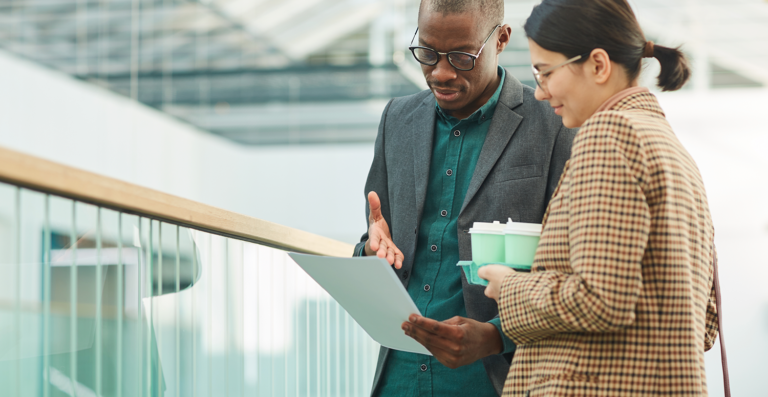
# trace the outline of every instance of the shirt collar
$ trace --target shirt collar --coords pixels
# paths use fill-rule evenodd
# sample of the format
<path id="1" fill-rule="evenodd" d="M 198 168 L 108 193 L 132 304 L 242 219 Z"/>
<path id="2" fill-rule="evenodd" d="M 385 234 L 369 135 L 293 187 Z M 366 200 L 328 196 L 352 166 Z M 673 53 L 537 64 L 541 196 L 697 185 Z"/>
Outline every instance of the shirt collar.
<path id="1" fill-rule="evenodd" d="M 496 90 L 492 96 L 488 101 L 465 120 L 468 121 L 477 121 L 478 124 L 482 124 L 483 122 L 488 121 L 492 118 L 505 80 L 505 69 L 499 65 L 498 68 L 498 75 L 502 78 Z M 452 124 L 458 124 L 459 120 L 450 115 L 447 111 L 443 110 L 436 101 L 435 104 L 438 116 Z"/>

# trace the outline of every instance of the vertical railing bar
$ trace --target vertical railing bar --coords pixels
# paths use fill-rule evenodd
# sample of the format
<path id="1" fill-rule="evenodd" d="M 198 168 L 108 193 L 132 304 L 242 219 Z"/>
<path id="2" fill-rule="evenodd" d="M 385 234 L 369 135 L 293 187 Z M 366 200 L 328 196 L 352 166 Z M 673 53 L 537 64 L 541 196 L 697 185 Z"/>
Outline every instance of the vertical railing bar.
<path id="1" fill-rule="evenodd" d="M 50 294 L 51 279 L 50 259 L 51 249 L 50 206 L 50 195 L 46 193 L 44 203 L 45 207 L 44 212 L 44 231 L 43 286 L 43 382 L 43 397 L 50 397 L 50 382 L 49 378 L 50 374 Z"/>
<path id="2" fill-rule="evenodd" d="M 301 368 L 300 358 L 299 321 L 299 303 L 296 292 L 293 293 L 295 303 L 292 308 L 294 320 L 293 327 L 295 346 L 295 366 L 296 368 L 295 373 L 296 397 L 299 397 L 300 393 L 300 366 Z M 300 277 L 300 273 L 297 268 L 297 266 L 291 266 L 292 272 L 292 280 L 296 280 Z"/>
<path id="3" fill-rule="evenodd" d="M 229 288 L 230 284 L 229 275 L 229 253 L 230 239 L 226 238 L 224 240 L 224 263 L 225 281 L 223 290 L 225 310 L 225 331 L 224 336 L 225 358 L 225 375 L 224 379 L 225 385 L 225 396 L 229 397 L 229 376 L 230 346 L 230 340 L 229 336 L 230 330 L 230 299 Z"/>
<path id="4" fill-rule="evenodd" d="M 331 303 L 332 299 L 328 296 L 325 301 L 326 315 L 326 372 L 325 377 L 326 387 L 326 395 L 330 397 L 331 393 L 331 370 L 331 359 L 330 342 L 331 338 L 330 334 L 331 332 L 330 328 L 331 312 Z"/>
<path id="5" fill-rule="evenodd" d="M 142 356 L 143 338 L 142 315 L 143 311 L 142 302 L 142 285 L 143 281 L 142 274 L 141 258 L 142 254 L 142 248 L 141 240 L 143 235 L 142 230 L 143 219 L 138 216 L 138 241 L 134 242 L 139 244 L 139 248 L 137 264 L 136 280 L 137 296 L 137 347 L 138 353 L 137 358 L 138 368 L 136 373 L 138 378 L 136 383 L 137 387 L 137 397 L 141 397 L 142 393 L 142 381 L 143 375 Z"/>
<path id="6" fill-rule="evenodd" d="M 157 396 L 162 396 L 162 381 L 161 366 L 159 362 L 159 356 L 162 351 L 162 325 L 159 319 L 159 314 L 160 309 L 155 307 L 156 303 L 156 299 L 151 299 L 153 319 L 153 330 L 154 326 L 155 318 L 157 318 L 158 325 L 156 334 L 158 355 L 158 363 L 156 371 L 157 386 Z M 157 296 L 161 297 L 163 293 L 163 261 L 162 228 L 163 222 L 158 221 L 158 239 L 157 252 L 158 274 L 158 289 Z"/>
<path id="7" fill-rule="evenodd" d="M 350 397 L 350 386 L 351 388 L 350 379 L 350 358 L 351 348 L 350 343 L 351 339 L 350 330 L 349 318 L 350 318 L 349 314 L 345 312 L 344 322 L 345 336 L 345 378 L 346 382 L 345 389 L 345 396 Z"/>
<path id="8" fill-rule="evenodd" d="M 260 363 L 261 350 L 260 313 L 260 298 L 261 294 L 260 281 L 260 259 L 262 251 L 262 247 L 256 245 L 256 259 L 254 265 L 256 266 L 254 274 L 255 274 L 255 285 L 256 301 L 255 305 L 256 327 L 255 331 L 256 343 L 256 362 L 257 396 L 261 396 L 261 361 Z"/>
<path id="9" fill-rule="evenodd" d="M 269 258 L 268 263 L 270 264 L 269 269 L 269 273 L 270 295 L 274 297 L 274 258 L 273 251 L 274 250 L 270 249 L 266 252 L 269 252 Z M 274 304 L 269 311 L 269 318 L 268 322 L 270 325 L 270 340 L 272 346 L 275 338 L 274 309 Z M 274 395 L 274 377 L 275 371 L 274 358 L 274 354 L 270 354 L 270 395 Z"/>
<path id="10" fill-rule="evenodd" d="M 240 272 L 242 283 L 241 287 L 243 292 L 243 302 L 241 315 L 242 320 L 241 339 L 240 339 L 243 350 L 241 356 L 240 369 L 241 389 L 241 397 L 245 397 L 245 361 L 246 351 L 244 347 L 246 346 L 244 339 L 245 337 L 246 309 L 245 298 L 244 300 L 246 286 L 245 269 L 246 264 L 245 261 L 246 256 L 245 253 L 247 245 L 248 244 L 244 243 L 241 246 L 241 272 Z"/>
<path id="11" fill-rule="evenodd" d="M 22 244 L 21 229 L 21 188 L 16 187 L 15 204 L 15 224 L 16 232 L 15 251 L 16 276 L 15 303 L 15 325 L 16 336 L 15 340 L 21 340 L 21 279 L 22 268 L 21 261 Z M 16 372 L 15 376 L 16 388 L 16 397 L 21 397 L 21 349 L 17 348 L 15 352 L 15 360 Z"/>
<path id="12" fill-rule="evenodd" d="M 340 305 L 336 301 L 335 308 L 335 320 L 336 339 L 335 343 L 336 363 L 336 396 L 340 395 L 341 391 L 340 378 L 340 373 L 341 369 L 340 362 L 341 357 L 340 356 Z"/>
<path id="13" fill-rule="evenodd" d="M 212 388 L 212 370 L 211 355 L 210 353 L 212 345 L 212 302 L 213 266 L 212 258 L 213 242 L 212 235 L 208 233 L 208 260 L 209 276 L 207 288 L 207 296 L 208 300 L 207 305 L 207 323 L 208 327 L 207 338 L 208 350 L 206 355 L 208 364 L 208 397 L 213 397 Z"/>
<path id="14" fill-rule="evenodd" d="M 316 320 L 315 329 L 316 355 L 316 366 L 317 386 L 316 384 L 317 391 L 317 395 L 320 396 L 322 392 L 321 357 L 321 346 L 320 341 L 321 327 L 321 323 L 320 296 L 317 296 L 315 302 L 315 316 Z"/>
<path id="15" fill-rule="evenodd" d="M 77 236 L 76 215 L 77 201 L 72 200 L 72 211 L 70 237 L 70 247 L 72 255 L 72 260 L 70 270 L 70 380 L 71 390 L 76 390 L 77 378 L 77 308 L 78 298 L 77 294 L 78 288 L 77 248 L 78 240 Z"/>
<path id="16" fill-rule="evenodd" d="M 282 264 L 283 274 L 283 297 L 284 307 L 283 311 L 284 315 L 284 330 L 286 337 L 287 337 L 290 326 L 289 316 L 291 315 L 291 308 L 288 291 L 288 275 L 289 269 L 284 260 Z M 289 352 L 287 348 L 290 344 L 290 339 L 285 344 L 286 348 L 284 351 L 284 370 L 283 374 L 284 382 L 284 390 L 283 395 L 287 397 L 288 395 L 288 370 Z"/>
<path id="17" fill-rule="evenodd" d="M 122 212 L 118 212 L 118 227 L 117 248 L 118 250 L 117 271 L 117 356 L 116 369 L 117 367 L 117 382 L 116 386 L 117 392 L 117 397 L 122 397 L 123 369 L 122 371 L 123 359 L 123 328 L 124 306 L 124 282 L 123 249 Z"/>
<path id="18" fill-rule="evenodd" d="M 154 315 L 153 304 L 154 287 L 153 282 L 154 278 L 153 275 L 154 269 L 152 261 L 154 244 L 153 237 L 153 223 L 152 219 L 148 219 L 149 228 L 148 233 L 147 263 L 146 280 L 147 292 L 149 301 L 147 317 L 147 335 L 145 348 L 146 358 L 146 371 L 147 383 L 146 387 L 147 397 L 152 397 L 152 359 L 151 348 L 153 336 L 153 317 Z"/>
<path id="19" fill-rule="evenodd" d="M 181 370 L 180 365 L 181 362 L 180 357 L 180 314 L 181 300 L 178 296 L 180 291 L 180 228 L 177 224 L 176 229 L 176 257 L 175 280 L 175 291 L 177 296 L 175 316 L 176 346 L 175 350 L 176 354 L 176 361 L 175 365 L 176 371 L 176 397 L 180 397 L 180 374 Z"/>
<path id="20" fill-rule="evenodd" d="M 356 322 L 353 322 L 353 332 L 354 336 L 353 353 L 354 366 L 353 364 L 354 389 L 356 394 L 360 394 L 359 381 L 359 364 L 358 360 L 359 356 L 359 334 L 358 330 L 359 326 Z"/>
<path id="21" fill-rule="evenodd" d="M 103 288 L 102 279 L 103 271 L 101 258 L 102 240 L 102 224 L 101 217 L 102 211 L 101 207 L 97 207 L 96 244 L 97 258 L 96 265 L 96 329 L 95 344 L 96 366 L 95 370 L 96 384 L 96 396 L 102 395 L 102 318 L 102 298 Z"/>
<path id="22" fill-rule="evenodd" d="M 307 296 L 305 309 L 306 319 L 306 353 L 307 360 L 306 364 L 307 372 L 306 370 L 307 382 L 307 396 L 311 396 L 311 374 L 312 376 L 311 367 L 311 345 L 310 341 L 311 337 L 310 308 L 310 301 Z M 309 282 L 308 277 L 305 277 L 305 286 L 304 291 L 309 291 Z"/>
<path id="23" fill-rule="evenodd" d="M 198 269 L 198 249 L 197 242 L 193 239 L 192 244 L 193 242 L 193 262 L 192 281 L 190 287 L 191 304 L 190 317 L 192 337 L 192 397 L 197 397 L 197 340 L 196 336 L 197 332 L 197 325 L 195 322 L 195 299 L 198 294 L 194 288 Z"/>

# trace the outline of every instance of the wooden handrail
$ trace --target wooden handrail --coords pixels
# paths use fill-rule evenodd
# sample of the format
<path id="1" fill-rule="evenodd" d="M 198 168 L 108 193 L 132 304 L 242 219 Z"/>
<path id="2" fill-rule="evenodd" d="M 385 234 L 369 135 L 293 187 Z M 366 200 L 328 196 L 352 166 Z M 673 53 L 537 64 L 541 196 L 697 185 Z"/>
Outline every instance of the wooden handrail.
<path id="1" fill-rule="evenodd" d="M 61 196 L 117 210 L 160 220 L 237 239 L 292 251 L 331 256 L 352 256 L 353 245 L 274 223 L 228 211 L 140 186 L 46 160 L 0 147 L 0 181 L 42 192 Z"/>

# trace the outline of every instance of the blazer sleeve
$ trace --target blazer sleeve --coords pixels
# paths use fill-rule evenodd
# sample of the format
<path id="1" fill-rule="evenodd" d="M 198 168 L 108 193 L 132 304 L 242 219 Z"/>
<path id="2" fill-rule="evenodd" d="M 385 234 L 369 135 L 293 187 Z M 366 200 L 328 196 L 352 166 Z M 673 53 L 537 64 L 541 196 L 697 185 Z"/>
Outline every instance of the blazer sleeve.
<path id="1" fill-rule="evenodd" d="M 364 192 L 365 208 L 366 224 L 368 224 L 368 218 L 370 211 L 367 196 L 370 191 L 375 191 L 379 196 L 381 203 L 382 215 L 387 222 L 387 224 L 391 224 L 390 205 L 388 191 L 388 184 L 385 151 L 385 142 L 386 120 L 388 111 L 394 99 L 388 102 L 382 114 L 381 120 L 378 128 L 378 132 L 374 147 L 374 158 L 371 165 L 367 179 Z M 353 256 L 361 256 L 363 248 L 368 239 L 367 230 L 361 237 L 360 242 L 355 245 Z"/>
<path id="2" fill-rule="evenodd" d="M 507 276 L 502 285 L 499 305 L 504 331 L 518 345 L 542 339 L 554 334 L 566 332 L 612 332 L 631 324 L 635 318 L 635 305 L 641 293 L 642 281 L 641 264 L 650 230 L 650 213 L 642 185 L 645 169 L 641 145 L 634 134 L 630 124 L 619 112 L 602 112 L 584 125 L 574 141 L 568 172 L 569 218 L 559 224 L 568 228 L 567 248 L 573 273 L 540 271 L 528 274 L 518 273 Z M 549 220 L 546 227 L 553 226 L 553 221 Z"/>

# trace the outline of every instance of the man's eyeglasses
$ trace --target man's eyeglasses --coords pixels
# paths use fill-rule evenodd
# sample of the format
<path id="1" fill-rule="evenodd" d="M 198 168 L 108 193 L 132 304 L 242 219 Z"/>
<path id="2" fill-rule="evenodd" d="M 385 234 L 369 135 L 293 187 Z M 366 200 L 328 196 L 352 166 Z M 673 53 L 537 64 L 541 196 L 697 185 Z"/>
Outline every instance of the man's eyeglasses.
<path id="1" fill-rule="evenodd" d="M 422 64 L 430 66 L 436 65 L 440 60 L 440 55 L 445 55 L 452 66 L 458 70 L 464 71 L 468 71 L 474 68 L 476 60 L 480 55 L 487 42 L 493 34 L 501 25 L 497 25 L 485 40 L 477 54 L 473 54 L 457 51 L 451 51 L 446 53 L 440 52 L 430 48 L 419 46 L 409 46 L 409 50 L 413 53 L 415 59 Z M 418 31 L 418 27 L 411 42 L 412 45 Z"/>
<path id="2" fill-rule="evenodd" d="M 559 64 L 544 70 L 545 71 L 539 71 L 536 67 L 532 65 L 532 69 L 535 80 L 540 89 L 544 90 L 544 80 L 548 74 L 557 69 L 561 67 L 580 60 L 585 59 L 591 54 L 592 50 L 591 50 L 583 54 L 578 55 L 563 62 Z"/>

